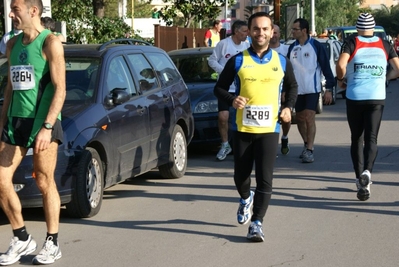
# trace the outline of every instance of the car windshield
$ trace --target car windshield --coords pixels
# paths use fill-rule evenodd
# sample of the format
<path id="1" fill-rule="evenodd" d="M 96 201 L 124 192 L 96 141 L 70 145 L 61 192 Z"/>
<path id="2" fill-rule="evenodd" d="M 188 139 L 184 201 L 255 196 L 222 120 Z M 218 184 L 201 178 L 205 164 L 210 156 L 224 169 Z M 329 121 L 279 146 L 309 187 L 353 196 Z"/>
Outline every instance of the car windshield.
<path id="1" fill-rule="evenodd" d="M 210 55 L 206 54 L 202 55 L 196 55 L 184 54 L 186 55 L 172 56 L 171 57 L 173 61 L 177 67 L 183 78 L 186 83 L 216 82 L 218 75 L 208 64 L 208 60 Z"/>
<path id="2" fill-rule="evenodd" d="M 374 31 L 374 36 L 377 36 L 384 40 L 386 39 L 386 35 L 385 32 L 378 31 Z M 345 33 L 345 39 L 347 39 L 352 35 L 356 36 L 358 35 L 357 31 L 352 32 L 352 31 L 347 32 L 346 30 Z"/>
<path id="3" fill-rule="evenodd" d="M 100 60 L 96 58 L 68 57 L 66 59 L 66 97 L 65 102 L 73 101 L 85 101 L 92 100 L 95 95 L 97 82 L 97 76 Z"/>
<path id="4" fill-rule="evenodd" d="M 97 81 L 97 71 L 99 64 L 100 60 L 98 59 L 76 57 L 78 58 L 68 57 L 66 60 L 66 97 L 65 102 L 88 101 L 92 100 L 95 94 L 95 88 Z M 4 94 L 4 90 L 7 84 L 8 70 L 7 58 L 1 56 L 0 61 L 0 101 L 2 101 Z"/>

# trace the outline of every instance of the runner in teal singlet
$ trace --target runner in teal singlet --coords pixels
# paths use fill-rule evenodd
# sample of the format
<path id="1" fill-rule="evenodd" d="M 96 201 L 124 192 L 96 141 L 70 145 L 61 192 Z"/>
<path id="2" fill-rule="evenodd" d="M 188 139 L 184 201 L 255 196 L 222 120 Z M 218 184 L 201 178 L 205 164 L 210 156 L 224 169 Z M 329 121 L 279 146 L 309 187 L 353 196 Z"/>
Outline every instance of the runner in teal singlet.
<path id="1" fill-rule="evenodd" d="M 358 35 L 345 40 L 336 66 L 336 70 L 338 85 L 342 88 L 346 88 L 346 95 L 347 119 L 351 134 L 351 145 L 350 152 L 354 171 L 356 176 L 357 198 L 362 201 L 368 200 L 371 192 L 371 175 L 378 152 L 377 141 L 385 103 L 386 93 L 386 80 L 394 79 L 398 77 L 399 73 L 399 59 L 394 49 L 390 43 L 374 35 L 375 22 L 373 16 L 368 13 L 363 13 L 359 15 L 356 25 Z M 387 64 L 391 65 L 391 70 L 387 71 Z"/>

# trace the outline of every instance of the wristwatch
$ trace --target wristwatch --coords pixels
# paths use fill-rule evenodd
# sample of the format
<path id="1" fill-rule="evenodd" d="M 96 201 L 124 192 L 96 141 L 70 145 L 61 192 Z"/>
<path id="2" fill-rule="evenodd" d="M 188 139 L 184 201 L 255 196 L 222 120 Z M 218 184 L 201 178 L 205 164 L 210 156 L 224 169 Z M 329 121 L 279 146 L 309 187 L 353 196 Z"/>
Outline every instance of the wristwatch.
<path id="1" fill-rule="evenodd" d="M 44 122 L 43 125 L 44 128 L 49 130 L 53 130 L 53 125 L 47 122 Z"/>

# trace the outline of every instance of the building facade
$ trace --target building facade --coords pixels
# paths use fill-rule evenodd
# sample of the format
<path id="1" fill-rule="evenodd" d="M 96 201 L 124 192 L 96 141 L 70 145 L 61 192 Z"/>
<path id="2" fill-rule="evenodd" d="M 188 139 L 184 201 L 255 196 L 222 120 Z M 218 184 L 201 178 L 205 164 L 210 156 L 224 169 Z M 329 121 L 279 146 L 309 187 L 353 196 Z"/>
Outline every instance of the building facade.
<path id="1" fill-rule="evenodd" d="M 377 9 L 381 8 L 382 5 L 384 5 L 389 8 L 389 7 L 397 5 L 399 2 L 398 0 L 365 0 L 365 1 L 361 6 L 362 8 L 366 8 Z"/>

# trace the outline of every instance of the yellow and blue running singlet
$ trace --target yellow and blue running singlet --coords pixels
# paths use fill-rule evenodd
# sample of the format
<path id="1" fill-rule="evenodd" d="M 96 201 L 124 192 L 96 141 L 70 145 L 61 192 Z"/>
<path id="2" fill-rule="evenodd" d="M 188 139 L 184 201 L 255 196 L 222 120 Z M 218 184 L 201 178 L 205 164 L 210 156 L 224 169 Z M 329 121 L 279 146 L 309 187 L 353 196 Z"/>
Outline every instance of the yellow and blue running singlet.
<path id="1" fill-rule="evenodd" d="M 242 54 L 242 63 L 237 73 L 238 80 L 236 80 L 237 86 L 236 94 L 245 97 L 249 99 L 244 109 L 236 110 L 235 127 L 239 132 L 256 133 L 268 133 L 279 132 L 280 124 L 278 123 L 279 119 L 280 102 L 282 87 L 282 83 L 285 71 L 285 58 L 276 52 L 271 50 L 261 59 L 245 50 Z"/>

